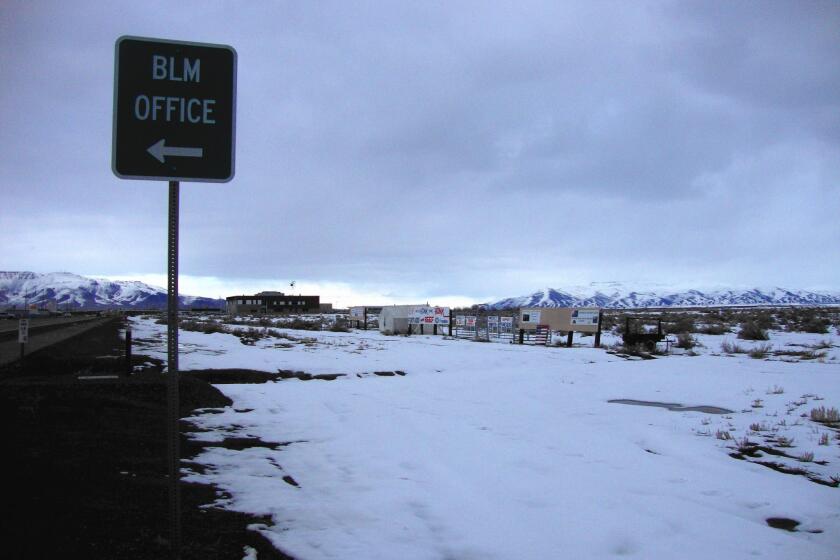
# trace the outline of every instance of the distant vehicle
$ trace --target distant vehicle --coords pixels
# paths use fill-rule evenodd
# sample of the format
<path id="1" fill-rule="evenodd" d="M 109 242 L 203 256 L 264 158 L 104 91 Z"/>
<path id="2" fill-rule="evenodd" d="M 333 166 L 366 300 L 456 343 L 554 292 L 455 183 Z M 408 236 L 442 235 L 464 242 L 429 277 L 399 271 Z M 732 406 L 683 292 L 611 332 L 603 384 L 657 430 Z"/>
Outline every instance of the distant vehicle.
<path id="1" fill-rule="evenodd" d="M 73 316 L 68 312 L 64 312 L 66 313 L 62 314 L 62 317 L 69 318 Z"/>
<path id="2" fill-rule="evenodd" d="M 15 319 L 17 318 L 15 314 L 6 312 L 1 314 L 0 313 L 0 318 L 9 319 Z"/>

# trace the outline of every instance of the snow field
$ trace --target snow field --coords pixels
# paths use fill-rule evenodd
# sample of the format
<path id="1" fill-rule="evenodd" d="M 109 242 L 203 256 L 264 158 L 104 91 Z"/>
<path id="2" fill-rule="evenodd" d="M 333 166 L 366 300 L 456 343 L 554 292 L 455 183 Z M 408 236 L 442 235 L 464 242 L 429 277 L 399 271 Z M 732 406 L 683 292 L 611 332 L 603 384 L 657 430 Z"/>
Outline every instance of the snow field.
<path id="1" fill-rule="evenodd" d="M 796 463 L 823 478 L 840 472 L 840 444 L 819 445 L 819 433 L 833 431 L 799 416 L 816 406 L 840 407 L 840 369 L 829 354 L 827 363 L 770 361 L 717 355 L 722 337 L 702 338 L 701 356 L 672 356 L 649 361 L 627 361 L 592 348 L 540 348 L 503 344 L 481 344 L 425 336 L 385 337 L 375 333 L 289 332 L 316 339 L 318 343 L 277 349 L 268 338 L 248 347 L 231 335 L 181 332 L 183 370 L 210 368 L 292 369 L 315 373 L 348 373 L 335 381 L 286 381 L 257 385 L 219 385 L 235 406 L 189 418 L 201 430 L 192 436 L 212 443 L 228 437 L 250 437 L 288 445 L 232 450 L 211 446 L 195 459 L 207 470 L 202 475 L 184 465 L 188 480 L 215 484 L 230 495 L 221 506 L 271 516 L 274 523 L 260 529 L 281 549 L 299 558 L 526 558 L 635 556 L 641 558 L 835 558 L 840 546 L 840 490 L 729 457 L 737 444 L 715 438 L 718 429 L 761 442 L 748 426 L 761 422 L 794 439 L 793 453 L 811 452 L 829 464 Z M 726 407 L 735 413 L 718 415 L 606 403 L 619 398 Z M 142 353 L 165 356 L 164 326 L 135 318 L 135 338 L 146 341 Z M 792 534 L 766 526 L 767 517 L 790 517 L 802 523 Z M 354 376 L 376 370 L 406 370 L 406 377 Z M 774 333 L 778 344 L 801 343 L 797 333 Z M 299 486 L 282 481 L 290 475 Z"/>

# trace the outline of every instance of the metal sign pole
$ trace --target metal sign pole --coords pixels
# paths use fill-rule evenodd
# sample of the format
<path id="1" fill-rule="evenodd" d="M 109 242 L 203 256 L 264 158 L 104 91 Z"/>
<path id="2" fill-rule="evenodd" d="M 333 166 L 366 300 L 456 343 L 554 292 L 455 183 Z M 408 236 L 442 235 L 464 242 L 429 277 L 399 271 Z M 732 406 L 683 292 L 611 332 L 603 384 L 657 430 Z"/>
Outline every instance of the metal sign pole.
<path id="1" fill-rule="evenodd" d="M 179 376 L 178 365 L 178 249 L 179 215 L 179 181 L 169 181 L 168 257 L 167 286 L 167 336 L 168 366 L 167 385 L 168 433 L 170 520 L 170 545 L 174 558 L 180 557 L 181 533 L 180 488 Z"/>

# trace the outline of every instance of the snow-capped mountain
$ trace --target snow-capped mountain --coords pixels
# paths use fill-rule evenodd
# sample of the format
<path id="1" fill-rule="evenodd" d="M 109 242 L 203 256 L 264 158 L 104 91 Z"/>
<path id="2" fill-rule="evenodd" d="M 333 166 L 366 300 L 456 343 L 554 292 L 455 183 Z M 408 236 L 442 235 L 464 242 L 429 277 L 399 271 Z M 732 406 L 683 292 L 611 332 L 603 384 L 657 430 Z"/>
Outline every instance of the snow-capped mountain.
<path id="1" fill-rule="evenodd" d="M 494 310 L 528 307 L 579 307 L 592 306 L 608 308 L 684 307 L 752 305 L 840 305 L 840 293 L 814 292 L 781 288 L 762 289 L 756 288 L 740 290 L 729 289 L 712 291 L 655 289 L 647 290 L 627 288 L 616 282 L 594 283 L 586 287 L 578 287 L 562 290 L 547 288 L 526 296 L 508 298 L 492 303 L 486 304 L 486 308 Z"/>
<path id="2" fill-rule="evenodd" d="M 27 272 L 0 272 L 0 308 L 22 307 L 33 304 L 44 306 L 53 301 L 59 309 L 135 308 L 144 309 L 161 309 L 166 307 L 167 289 L 152 286 L 136 281 L 113 281 L 105 279 L 89 278 L 65 272 L 42 274 Z M 181 306 L 219 308 L 222 302 L 218 299 L 180 295 L 179 298 Z"/>

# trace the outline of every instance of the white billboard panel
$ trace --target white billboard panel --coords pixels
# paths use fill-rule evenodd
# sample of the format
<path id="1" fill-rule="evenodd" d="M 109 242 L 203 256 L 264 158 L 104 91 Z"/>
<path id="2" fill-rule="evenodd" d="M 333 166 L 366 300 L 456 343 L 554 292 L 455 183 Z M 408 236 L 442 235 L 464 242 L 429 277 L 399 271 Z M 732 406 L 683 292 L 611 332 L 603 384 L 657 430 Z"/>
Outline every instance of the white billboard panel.
<path id="1" fill-rule="evenodd" d="M 540 311 L 531 311 L 527 312 L 522 312 L 522 323 L 533 323 L 537 324 L 540 323 L 541 313 Z"/>
<path id="2" fill-rule="evenodd" d="M 598 309 L 590 309 L 582 308 L 580 309 L 573 309 L 571 316 L 571 325 L 598 325 L 599 311 Z"/>

